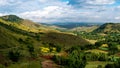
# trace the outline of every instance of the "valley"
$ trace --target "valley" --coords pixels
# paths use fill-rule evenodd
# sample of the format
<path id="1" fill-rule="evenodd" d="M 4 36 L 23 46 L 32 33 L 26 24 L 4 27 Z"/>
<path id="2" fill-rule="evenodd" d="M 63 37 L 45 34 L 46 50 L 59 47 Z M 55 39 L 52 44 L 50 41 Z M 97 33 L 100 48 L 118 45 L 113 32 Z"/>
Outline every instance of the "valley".
<path id="1" fill-rule="evenodd" d="M 112 66 L 115 68 L 120 67 L 120 28 L 119 30 L 120 24 L 118 23 L 102 23 L 98 24 L 94 23 L 69 23 L 60 23 L 48 25 L 48 24 L 39 24 L 32 21 L 21 18 L 15 15 L 7 15 L 5 16 L 1 16 L 0 19 L 0 68 L 35 68 L 62 68 L 109 68 Z"/>

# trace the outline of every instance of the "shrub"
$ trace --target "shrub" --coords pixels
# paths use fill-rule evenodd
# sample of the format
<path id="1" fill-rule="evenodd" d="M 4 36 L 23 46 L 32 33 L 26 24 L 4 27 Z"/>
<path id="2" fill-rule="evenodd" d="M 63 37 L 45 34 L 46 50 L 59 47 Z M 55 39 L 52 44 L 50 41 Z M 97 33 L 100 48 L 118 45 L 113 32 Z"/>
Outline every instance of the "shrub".
<path id="1" fill-rule="evenodd" d="M 84 53 L 81 52 L 81 53 L 78 51 L 76 50 L 72 52 L 68 57 L 56 56 L 53 57 L 53 60 L 57 63 L 65 67 L 66 68 L 85 68 L 86 64 L 86 59 Z"/>
<path id="2" fill-rule="evenodd" d="M 19 61 L 21 56 L 22 56 L 19 50 L 20 49 L 12 49 L 14 50 L 10 50 L 8 53 L 8 58 L 14 62 L 18 62 Z"/>
<path id="3" fill-rule="evenodd" d="M 97 68 L 103 68 L 102 65 L 98 65 Z"/>

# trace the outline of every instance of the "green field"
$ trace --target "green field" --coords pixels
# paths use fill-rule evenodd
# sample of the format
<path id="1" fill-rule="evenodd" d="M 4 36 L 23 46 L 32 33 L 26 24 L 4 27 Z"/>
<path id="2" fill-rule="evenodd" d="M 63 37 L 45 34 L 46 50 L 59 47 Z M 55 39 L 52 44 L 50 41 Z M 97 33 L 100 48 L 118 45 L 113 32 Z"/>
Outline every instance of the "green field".
<path id="1" fill-rule="evenodd" d="M 113 62 L 106 62 L 94 61 L 90 61 L 92 62 L 88 62 L 85 68 L 97 68 L 99 64 L 100 65 L 101 65 L 103 68 L 106 64 L 111 63 Z"/>

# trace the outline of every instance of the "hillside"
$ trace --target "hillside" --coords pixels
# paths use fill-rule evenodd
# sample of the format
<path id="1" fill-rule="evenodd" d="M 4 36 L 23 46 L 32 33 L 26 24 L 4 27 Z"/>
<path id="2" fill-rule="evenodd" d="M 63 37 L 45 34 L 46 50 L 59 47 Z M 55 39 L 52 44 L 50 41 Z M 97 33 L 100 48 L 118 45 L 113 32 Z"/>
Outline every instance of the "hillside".
<path id="1" fill-rule="evenodd" d="M 0 49 L 9 48 L 17 45 L 18 44 L 19 44 L 16 39 L 12 34 L 12 32 L 7 29 L 6 29 L 0 25 Z"/>
<path id="2" fill-rule="evenodd" d="M 98 28 L 100 26 L 92 26 L 86 27 L 88 26 L 84 26 L 80 27 L 77 27 L 69 30 L 71 31 L 75 31 L 80 32 L 80 31 L 91 32 Z"/>
<path id="3" fill-rule="evenodd" d="M 100 33 L 116 33 L 114 32 L 119 33 L 120 33 L 120 23 L 107 23 L 100 26 L 100 27 L 93 31 L 93 32 Z"/>
<path id="4" fill-rule="evenodd" d="M 65 48 L 68 48 L 72 46 L 82 46 L 90 43 L 88 42 L 84 39 L 80 37 L 69 34 L 62 33 L 50 32 L 51 33 L 47 33 L 42 37 L 41 38 L 42 41 L 56 45 L 60 45 Z"/>
<path id="5" fill-rule="evenodd" d="M 83 46 L 87 44 L 89 44 L 89 42 L 82 38 L 68 33 L 58 31 L 54 29 L 54 31 L 51 30 L 52 27 L 49 27 L 38 24 L 28 20 L 25 20 L 16 16 L 15 16 L 11 18 L 11 16 L 5 16 L 4 15 L 4 20 L 2 16 L 1 18 L 0 16 L 0 66 L 9 66 L 13 63 L 16 63 L 12 65 L 16 65 L 18 61 L 21 63 L 21 64 L 26 62 L 27 61 L 38 64 L 40 67 L 40 62 L 42 62 L 38 59 L 43 59 L 39 57 L 42 55 L 41 52 L 40 47 L 46 48 L 45 47 L 53 48 L 53 47 L 57 49 L 56 53 L 62 50 L 65 51 L 65 50 L 70 48 L 74 46 Z M 44 32 L 42 32 L 38 30 L 42 30 Z M 27 29 L 29 26 L 29 30 Z M 6 19 L 5 17 L 9 17 L 7 18 Z M 35 30 L 37 31 L 32 31 Z M 54 53 L 53 51 L 52 53 Z M 20 65 L 19 63 L 18 65 Z M 18 21 L 19 20 L 21 21 Z M 44 55 L 44 52 L 43 53 Z"/>
<path id="6" fill-rule="evenodd" d="M 46 32 L 51 31 L 55 32 L 58 31 L 53 28 L 47 26 L 47 27 L 43 25 L 39 24 L 29 20 L 23 19 L 15 15 L 7 15 L 5 16 L 0 17 L 0 21 L 4 23 L 5 24 L 13 26 L 19 29 L 25 30 L 25 31 L 38 33 L 39 32 Z"/>
<path id="7" fill-rule="evenodd" d="M 7 22 L 3 20 L 0 20 L 0 49 L 12 48 L 13 47 L 20 46 L 21 44 L 20 40 L 23 40 L 23 42 L 27 42 L 28 41 L 24 41 L 28 38 L 32 38 L 32 40 L 30 39 L 32 41 L 37 41 L 35 37 L 36 37 L 36 34 L 34 32 L 30 32 L 19 28 L 13 25 L 12 26 L 12 22 Z M 15 24 L 18 25 L 20 24 L 18 22 L 15 22 L 19 24 Z M 21 45 L 27 45 L 25 43 Z"/>
<path id="8" fill-rule="evenodd" d="M 0 19 L 2 19 L 8 22 L 14 22 L 15 24 L 15 22 L 18 23 L 22 22 L 23 20 L 23 19 L 15 15 L 8 15 L 0 17 Z"/>
<path id="9" fill-rule="evenodd" d="M 50 43 L 54 44 L 58 44 L 62 46 L 62 47 L 66 46 L 64 47 L 70 47 L 74 45 L 84 45 L 89 43 L 85 40 L 81 38 L 71 34 L 66 33 L 62 33 L 62 32 L 56 30 L 52 31 L 51 29 L 47 29 L 52 27 L 43 26 L 39 24 L 33 22 L 29 20 L 25 20 L 16 16 L 14 16 L 8 15 L 10 16 L 6 16 L 0 17 L 1 18 L 0 21 L 0 42 L 1 48 L 9 48 L 13 46 L 18 46 L 22 43 L 18 41 L 21 39 L 25 41 L 27 38 L 31 38 L 28 40 L 35 41 L 31 44 L 37 45 L 41 45 L 42 43 L 40 42 L 46 43 L 48 43 L 44 45 L 46 45 Z M 44 31 L 45 32 L 38 31 L 37 29 Z M 13 21 L 17 23 L 15 23 L 11 22 Z M 26 29 L 29 27 L 29 30 Z M 21 22 L 19 21 L 17 20 L 21 20 Z M 5 19 L 5 20 L 3 19 L 4 17 Z M 35 30 L 37 31 L 34 31 Z"/>

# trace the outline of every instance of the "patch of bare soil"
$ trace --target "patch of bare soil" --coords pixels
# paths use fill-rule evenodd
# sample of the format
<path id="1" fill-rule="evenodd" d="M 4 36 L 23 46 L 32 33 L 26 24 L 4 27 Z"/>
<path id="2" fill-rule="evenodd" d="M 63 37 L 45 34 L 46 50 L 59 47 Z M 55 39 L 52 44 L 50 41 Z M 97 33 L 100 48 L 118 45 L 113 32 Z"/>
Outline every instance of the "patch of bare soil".
<path id="1" fill-rule="evenodd" d="M 42 68 L 60 68 L 60 66 L 56 64 L 51 60 L 46 60 L 42 62 Z"/>

